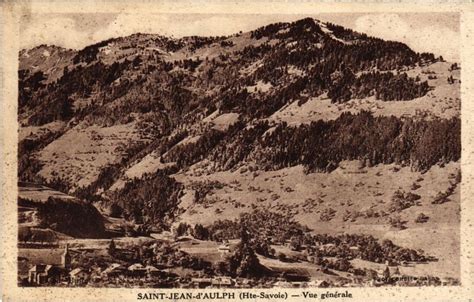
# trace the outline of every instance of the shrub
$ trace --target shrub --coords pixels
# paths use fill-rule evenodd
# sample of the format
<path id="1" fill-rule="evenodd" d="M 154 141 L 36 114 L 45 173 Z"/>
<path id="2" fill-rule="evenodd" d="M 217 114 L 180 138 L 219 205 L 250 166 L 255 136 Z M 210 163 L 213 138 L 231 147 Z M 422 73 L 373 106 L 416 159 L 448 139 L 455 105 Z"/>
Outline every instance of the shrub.
<path id="1" fill-rule="evenodd" d="M 329 221 L 333 219 L 335 215 L 336 212 L 337 211 L 331 208 L 325 208 L 320 215 L 320 220 L 323 221 Z"/>
<path id="2" fill-rule="evenodd" d="M 123 213 L 123 209 L 118 205 L 114 203 L 112 204 L 111 204 L 108 210 L 109 216 L 116 218 L 117 218 L 121 217 Z"/>
<path id="3" fill-rule="evenodd" d="M 429 219 L 430 218 L 423 213 L 420 213 L 417 217 L 415 221 L 417 223 L 426 223 Z"/>
<path id="4" fill-rule="evenodd" d="M 416 205 L 416 201 L 420 199 L 421 197 L 420 195 L 409 192 L 407 193 L 401 190 L 397 190 L 394 194 L 392 198 L 391 203 L 389 207 L 390 212 L 399 212 L 403 210 L 413 206 Z"/>
<path id="5" fill-rule="evenodd" d="M 396 216 L 394 217 L 390 217 L 389 220 L 390 225 L 393 227 L 401 230 L 406 229 L 406 224 L 407 222 L 402 220 L 400 216 Z"/>
<path id="6" fill-rule="evenodd" d="M 450 195 L 446 192 L 438 192 L 435 198 L 431 203 L 434 204 L 442 204 L 450 201 L 449 196 Z"/>
<path id="7" fill-rule="evenodd" d="M 287 260 L 287 258 L 285 254 L 281 252 L 279 253 L 278 253 L 277 257 L 279 261 L 284 262 L 288 261 Z"/>

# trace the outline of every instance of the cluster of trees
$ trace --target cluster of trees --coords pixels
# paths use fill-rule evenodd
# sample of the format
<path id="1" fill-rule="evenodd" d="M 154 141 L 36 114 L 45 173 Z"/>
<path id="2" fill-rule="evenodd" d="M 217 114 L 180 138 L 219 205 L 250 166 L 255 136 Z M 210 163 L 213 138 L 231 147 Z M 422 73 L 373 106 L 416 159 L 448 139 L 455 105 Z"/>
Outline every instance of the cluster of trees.
<path id="1" fill-rule="evenodd" d="M 217 163 L 217 166 L 224 170 L 232 169 L 247 158 L 258 143 L 258 141 L 269 127 L 267 122 L 257 123 L 254 127 L 246 127 L 234 134 L 231 132 L 227 132 L 227 134 L 222 140 L 209 154 L 209 159 Z"/>
<path id="2" fill-rule="evenodd" d="M 209 229 L 200 224 L 196 224 L 192 230 L 191 233 L 196 239 L 203 240 L 209 240 L 211 232 L 210 234 Z"/>
<path id="3" fill-rule="evenodd" d="M 285 40 L 304 40 L 310 43 L 314 43 L 319 41 L 321 35 L 325 34 L 324 33 L 321 28 L 313 19 L 309 18 L 303 18 L 305 19 L 298 20 L 290 23 L 285 30 L 280 30 L 275 34 L 273 38 Z"/>
<path id="4" fill-rule="evenodd" d="M 457 187 L 461 181 L 461 173 L 459 170 L 458 173 L 454 175 L 453 180 L 451 181 L 449 186 L 446 191 L 442 191 L 438 192 L 434 199 L 431 203 L 434 204 L 442 204 L 450 201 L 450 197 L 454 192 Z"/>
<path id="5" fill-rule="evenodd" d="M 425 95 L 429 89 L 427 82 L 419 83 L 416 79 L 408 77 L 405 73 L 395 75 L 390 72 L 376 72 L 364 73 L 356 78 L 355 73 L 373 68 L 380 70 L 390 70 L 412 65 L 422 60 L 419 56 L 403 44 L 378 40 L 371 40 L 365 44 L 345 45 L 328 38 L 321 49 L 308 44 L 307 39 L 296 40 L 297 44 L 290 48 L 283 42 L 270 47 L 267 42 L 257 47 L 247 47 L 239 53 L 240 57 L 239 61 L 248 64 L 254 61 L 256 56 L 263 61 L 255 71 L 231 89 L 226 89 L 223 99 L 221 109 L 225 111 L 239 111 L 250 117 L 267 117 L 286 104 L 300 98 L 302 91 L 309 96 L 317 96 L 326 91 L 333 102 L 345 102 L 354 97 L 361 98 L 374 95 L 379 99 L 386 101 L 401 100 L 410 100 Z M 244 83 L 254 83 L 259 80 L 277 87 L 265 95 L 251 95 L 238 86 Z M 287 69 L 291 65 L 297 66 L 304 73 L 293 80 Z"/>
<path id="6" fill-rule="evenodd" d="M 234 239 L 240 239 L 242 235 L 242 229 L 244 228 L 248 240 L 247 244 L 257 253 L 269 257 L 275 257 L 275 251 L 269 246 L 273 243 L 282 243 L 295 237 L 302 236 L 308 229 L 295 221 L 284 215 L 279 213 L 269 211 L 257 210 L 252 212 L 241 214 L 240 218 L 235 220 L 218 220 L 208 226 L 197 224 L 193 227 L 185 223 L 180 223 L 176 231 L 177 235 L 189 234 L 198 239 L 203 240 L 211 240 L 219 242 Z"/>
<path id="7" fill-rule="evenodd" d="M 100 48 L 105 46 L 107 45 L 115 39 L 109 39 L 97 43 L 92 45 L 87 46 L 83 49 L 81 50 L 74 56 L 73 61 L 74 64 L 84 63 L 88 64 L 97 59 L 97 55 L 99 52 Z"/>
<path id="8" fill-rule="evenodd" d="M 90 185 L 83 187 L 78 187 L 74 193 L 77 197 L 93 202 L 98 201 L 102 198 L 96 194 L 98 190 L 102 188 L 102 189 L 110 187 L 121 174 L 122 162 L 117 163 L 108 165 L 101 169 L 98 176 L 96 180 L 94 180 Z"/>
<path id="9" fill-rule="evenodd" d="M 222 47 L 231 47 L 235 45 L 233 41 L 225 40 L 222 41 L 218 44 Z"/>
<path id="10" fill-rule="evenodd" d="M 132 113 L 140 113 L 140 116 L 150 113 L 155 113 L 157 118 L 151 121 L 155 123 L 162 133 L 165 133 L 182 122 L 185 122 L 185 116 L 192 110 L 198 108 L 200 99 L 197 94 L 184 87 L 188 77 L 181 73 L 171 76 L 164 71 L 165 65 L 163 62 L 163 66 L 160 66 L 149 75 L 145 76 L 130 77 L 130 80 L 126 79 L 116 86 L 111 87 L 109 95 L 102 93 L 108 90 L 102 89 L 99 97 L 103 97 L 105 102 L 111 105 L 93 106 L 84 112 L 84 116 L 89 118 L 90 122 L 96 124 L 107 124 L 107 126 L 126 123 L 132 121 L 137 117 Z"/>
<path id="11" fill-rule="evenodd" d="M 26 206 L 36 208 L 41 228 L 49 228 L 55 231 L 79 238 L 102 238 L 105 234 L 105 230 L 103 218 L 99 212 L 92 204 L 83 202 L 75 199 L 65 199 L 50 197 L 45 201 L 37 201 L 21 198 L 18 199 L 19 206 Z"/>
<path id="12" fill-rule="evenodd" d="M 212 129 L 207 131 L 194 143 L 183 144 L 176 146 L 167 153 L 164 160 L 168 162 L 176 162 L 178 167 L 183 167 L 191 165 L 205 158 L 209 151 L 216 146 L 217 143 L 224 137 L 224 133 L 218 130 Z"/>
<path id="13" fill-rule="evenodd" d="M 353 234 L 334 235 L 321 234 L 311 235 L 307 234 L 301 239 L 303 243 L 310 247 L 310 254 L 317 257 L 358 258 L 369 261 L 379 263 L 385 263 L 387 260 L 389 263 L 416 262 L 422 262 L 434 260 L 434 258 L 425 255 L 420 251 L 401 247 L 396 245 L 391 240 L 384 240 L 381 242 L 371 235 Z M 334 244 L 329 247 L 324 247 L 328 244 Z M 357 247 L 357 249 L 352 249 L 349 247 Z"/>
<path id="14" fill-rule="evenodd" d="M 418 54 L 412 51 L 409 47 L 402 43 L 391 41 L 386 41 L 354 32 L 351 30 L 332 24 L 328 24 L 328 29 L 332 30 L 332 35 L 337 38 L 351 41 L 356 40 L 355 43 L 346 43 L 333 39 L 331 35 L 325 34 L 314 20 L 308 18 L 291 23 L 276 23 L 257 29 L 251 33 L 253 38 L 258 39 L 265 37 L 272 39 L 280 39 L 286 42 L 289 40 L 297 41 L 301 46 L 305 46 L 313 51 L 317 51 L 315 45 L 313 47 L 308 47 L 318 42 L 322 42 L 323 46 L 319 52 L 323 57 L 327 57 L 332 61 L 330 53 L 335 53 L 335 56 L 340 58 L 343 63 L 354 69 L 360 69 L 361 66 L 368 70 L 369 65 L 364 64 L 370 62 L 370 67 L 376 67 L 381 70 L 390 70 L 402 66 L 408 66 L 423 60 L 434 59 L 433 54 Z M 284 45 L 277 44 L 276 49 L 280 47 Z M 352 55 L 343 55 L 349 53 L 350 51 Z M 315 59 L 320 59 L 318 54 Z M 309 44 L 305 45 L 305 41 Z"/>
<path id="15" fill-rule="evenodd" d="M 198 204 L 203 202 L 206 196 L 211 192 L 216 189 L 220 189 L 224 187 L 224 184 L 218 181 L 212 181 L 206 180 L 208 181 L 197 181 L 192 183 L 189 187 L 190 189 L 194 190 L 194 202 Z"/>
<path id="16" fill-rule="evenodd" d="M 41 179 L 36 174 L 42 169 L 43 165 L 40 161 L 32 157 L 30 153 L 26 154 L 18 153 L 18 177 L 19 181 L 32 182 L 37 182 Z"/>
<path id="17" fill-rule="evenodd" d="M 18 241 L 21 243 L 32 242 L 38 244 L 47 244 L 53 246 L 57 246 L 58 242 L 58 237 L 54 231 L 35 228 L 34 227 L 26 226 L 19 225 L 18 230 Z"/>
<path id="18" fill-rule="evenodd" d="M 348 41 L 351 41 L 359 39 L 366 39 L 368 38 L 366 34 L 362 33 L 358 33 L 348 28 L 346 28 L 342 26 L 337 25 L 333 23 L 327 22 L 329 23 L 326 23 L 327 28 L 329 29 L 336 38 L 341 39 Z"/>
<path id="19" fill-rule="evenodd" d="M 196 270 L 211 270 L 211 263 L 197 257 L 192 256 L 187 253 L 180 251 L 166 243 L 162 242 L 161 243 L 149 242 L 135 247 L 136 261 L 140 261 L 143 265 L 164 265 L 168 266 L 188 268 Z"/>
<path id="20" fill-rule="evenodd" d="M 36 177 L 36 181 L 44 185 L 60 192 L 62 192 L 68 194 L 70 193 L 71 185 L 68 181 L 57 175 L 54 176 L 48 179 L 46 179 L 38 175 Z"/>
<path id="21" fill-rule="evenodd" d="M 68 121 L 73 115 L 73 100 L 64 95 L 65 94 L 56 95 L 57 98 L 47 100 L 47 102 L 36 108 L 40 109 L 30 116 L 28 121 L 30 124 L 37 125 L 41 125 L 57 120 Z"/>
<path id="22" fill-rule="evenodd" d="M 458 63 L 453 63 L 450 67 L 450 69 L 448 70 L 452 71 L 460 69 L 460 65 L 459 67 Z"/>
<path id="23" fill-rule="evenodd" d="M 388 221 L 391 226 L 392 227 L 397 229 L 402 230 L 406 229 L 408 227 L 406 225 L 408 221 L 402 219 L 400 215 L 396 215 L 394 216 L 390 216 L 388 219 Z"/>
<path id="24" fill-rule="evenodd" d="M 284 23 L 279 22 L 281 23 L 273 23 L 262 27 L 255 30 L 251 31 L 251 38 L 259 40 L 264 37 L 268 37 L 270 38 L 275 34 L 282 29 L 283 29 Z"/>
<path id="25" fill-rule="evenodd" d="M 124 218 L 131 220 L 139 224 L 155 224 L 167 228 L 169 224 L 176 214 L 178 209 L 179 198 L 181 197 L 183 186 L 160 170 L 154 174 L 146 175 L 139 179 L 134 179 L 126 184 L 122 189 L 115 191 L 111 194 L 111 202 L 120 206 L 123 210 L 123 214 Z"/>
<path id="26" fill-rule="evenodd" d="M 296 40 L 305 39 L 318 38 L 318 35 L 324 35 L 324 33 L 319 25 L 311 18 L 305 18 L 289 23 L 275 23 L 264 26 L 255 30 L 251 31 L 251 37 L 257 40 L 259 40 L 265 37 L 269 39 L 292 39 Z"/>
<path id="27" fill-rule="evenodd" d="M 375 72 L 365 73 L 356 78 L 350 71 L 346 71 L 341 79 L 335 80 L 329 89 L 328 95 L 333 102 L 344 102 L 354 98 L 363 98 L 374 95 L 378 99 L 385 101 L 400 101 L 411 100 L 424 95 L 430 90 L 427 82 L 417 82 L 416 79 L 408 77 L 406 73 L 395 75 L 390 72 Z"/>
<path id="28" fill-rule="evenodd" d="M 252 212 L 241 214 L 240 218 L 236 220 L 218 220 L 206 227 L 199 224 L 195 225 L 194 229 L 191 233 L 194 235 L 198 233 L 206 235 L 199 238 L 205 240 L 222 241 L 240 238 L 242 226 L 244 226 L 247 232 L 253 235 L 251 241 L 255 250 L 265 250 L 261 245 L 265 243 L 268 244 L 269 237 L 274 242 L 283 243 L 296 235 L 303 235 L 308 229 L 284 215 L 279 213 L 269 211 L 257 210 Z M 190 228 L 190 226 L 183 225 L 183 228 Z M 260 254 L 267 255 L 267 251 Z"/>
<path id="29" fill-rule="evenodd" d="M 450 84 L 454 84 L 455 81 L 452 75 L 451 75 L 447 78 L 447 82 Z"/>
<path id="30" fill-rule="evenodd" d="M 140 263 L 145 266 L 147 265 L 158 266 L 181 267 L 196 270 L 203 270 L 207 273 L 212 273 L 212 267 L 211 263 L 182 251 L 175 248 L 164 242 L 146 242 L 142 244 L 131 246 L 125 249 L 117 247 L 113 239 L 111 240 L 107 249 L 108 253 L 114 261 L 118 260 L 123 261 L 128 263 L 128 265 L 135 263 Z"/>
<path id="31" fill-rule="evenodd" d="M 225 39 L 227 37 L 219 36 L 212 36 L 208 37 L 198 36 L 191 36 L 189 37 L 185 37 L 181 39 L 181 40 L 184 45 L 188 44 L 189 49 L 193 52 L 198 49 L 216 42 L 219 42 Z"/>
<path id="32" fill-rule="evenodd" d="M 240 241 L 233 253 L 227 260 L 227 267 L 224 269 L 227 270 L 231 276 L 246 277 L 246 278 L 259 277 L 269 273 L 267 269 L 262 265 L 261 265 L 257 256 L 254 249 L 254 246 L 251 241 L 251 237 L 250 233 L 245 224 L 241 224 L 240 235 Z"/>
<path id="33" fill-rule="evenodd" d="M 273 170 L 303 164 L 308 172 L 321 171 L 331 171 L 336 168 L 339 162 L 343 160 L 361 160 L 365 165 L 388 164 L 395 163 L 403 165 L 410 165 L 414 170 L 425 171 L 434 165 L 460 160 L 460 118 L 423 120 L 408 118 L 402 120 L 395 117 L 374 117 L 371 113 L 364 111 L 357 114 L 345 113 L 335 120 L 329 121 L 318 121 L 296 127 L 290 127 L 283 123 L 276 126 L 265 135 L 261 135 L 271 127 L 267 122 L 261 122 L 237 132 L 228 132 L 212 150 L 208 151 L 208 158 L 215 162 L 217 167 L 225 170 L 233 168 L 242 161 L 254 161 L 261 168 L 265 170 Z M 207 151 L 202 149 L 189 151 L 196 153 Z M 195 145 L 189 145 L 188 149 L 199 148 Z"/>
<path id="34" fill-rule="evenodd" d="M 185 59 L 181 61 L 177 61 L 176 64 L 178 66 L 191 71 L 192 72 L 194 72 L 198 66 L 202 63 L 202 60 L 198 58 L 194 59 L 196 60 L 190 59 Z"/>
<path id="35" fill-rule="evenodd" d="M 354 94 L 357 97 L 361 97 L 370 96 L 372 90 L 375 90 L 375 97 L 384 101 L 389 101 L 394 100 L 398 101 L 403 100 L 410 100 L 424 95 L 428 92 L 429 87 L 426 81 L 419 83 L 416 79 L 408 77 L 406 73 L 403 73 L 396 75 L 390 72 L 378 73 L 380 72 L 374 72 L 370 73 L 365 73 L 358 78 L 357 79 L 353 86 L 355 91 Z"/>
<path id="36" fill-rule="evenodd" d="M 394 117 L 375 117 L 364 111 L 355 115 L 350 113 L 344 113 L 337 119 L 333 121 L 319 121 L 306 125 L 302 125 L 296 128 L 280 124 L 270 133 L 261 140 L 251 156 L 263 169 L 277 169 L 302 164 L 310 171 L 332 171 L 341 160 L 362 160 L 368 165 L 396 163 L 410 165 L 413 169 L 423 171 L 434 165 L 459 160 L 461 148 L 460 137 L 460 118 L 432 120 L 398 119 Z"/>
<path id="37" fill-rule="evenodd" d="M 19 95 L 18 99 L 19 103 L 19 108 L 21 108 L 27 104 L 31 99 L 34 92 L 45 86 L 46 85 L 42 82 L 47 78 L 42 71 L 38 71 L 32 74 L 30 72 L 27 68 L 26 70 L 19 70 L 18 77 L 19 75 Z"/>
<path id="38" fill-rule="evenodd" d="M 333 219 L 335 215 L 336 212 L 337 211 L 331 208 L 327 208 L 323 210 L 320 215 L 320 220 L 323 221 L 329 221 Z"/>
<path id="39" fill-rule="evenodd" d="M 250 58 L 261 59 L 265 56 L 266 53 L 272 50 L 272 46 L 271 46 L 267 43 L 263 43 L 261 44 L 256 46 L 252 45 L 245 46 L 242 50 L 234 52 L 235 55 L 239 55 L 250 60 Z"/>
<path id="40" fill-rule="evenodd" d="M 345 258 L 338 258 L 334 260 L 329 259 L 325 259 L 321 257 L 314 257 L 313 259 L 313 263 L 314 263 L 321 266 L 324 272 L 328 273 L 328 269 L 329 269 L 346 272 L 350 271 L 351 272 L 356 274 L 357 275 L 365 275 L 365 271 L 358 269 L 354 269 L 351 263 Z"/>
<path id="41" fill-rule="evenodd" d="M 371 235 L 353 234 L 330 235 L 326 234 L 311 234 L 308 229 L 290 218 L 278 213 L 258 210 L 253 212 L 242 214 L 240 218 L 235 220 L 220 220 L 207 227 L 196 225 L 190 233 L 204 235 L 198 239 L 222 241 L 243 238 L 246 245 L 256 253 L 269 257 L 279 257 L 271 247 L 272 244 L 284 244 L 288 242 L 293 250 L 307 249 L 308 255 L 313 257 L 318 264 L 325 264 L 327 268 L 347 271 L 352 266 L 347 266 L 347 260 L 357 258 L 378 263 L 390 262 L 395 264 L 405 262 L 423 262 L 435 260 L 430 256 L 426 256 L 423 252 L 398 246 L 389 240 L 385 240 L 381 242 Z M 183 224 L 179 228 L 184 235 L 184 230 L 192 229 L 190 225 Z M 329 257 L 337 258 L 336 262 L 324 261 Z M 245 233 L 241 233 L 244 228 Z"/>
<path id="42" fill-rule="evenodd" d="M 399 212 L 403 210 L 411 207 L 417 204 L 417 201 L 420 200 L 421 196 L 417 194 L 409 192 L 408 193 L 401 190 L 397 190 L 392 197 L 389 209 L 390 212 Z"/>
<path id="43" fill-rule="evenodd" d="M 222 140 L 225 138 L 233 137 L 239 133 L 245 126 L 245 124 L 241 122 L 237 122 L 229 127 L 225 132 L 210 128 L 212 129 L 205 130 L 203 134 L 198 138 L 196 142 L 183 144 L 174 147 L 169 150 L 164 158 L 165 162 L 176 162 L 177 166 L 181 168 L 191 165 L 206 158 L 218 145 L 222 145 Z"/>
<path id="44" fill-rule="evenodd" d="M 197 239 L 202 240 L 211 240 L 221 242 L 225 240 L 238 238 L 238 231 L 240 227 L 240 223 L 235 221 L 227 220 L 218 220 L 211 225 L 206 227 L 199 223 L 194 225 L 194 227 L 184 222 L 179 224 L 175 231 L 177 236 L 190 235 Z"/>
<path id="45" fill-rule="evenodd" d="M 28 137 L 18 142 L 18 181 L 37 183 L 43 184 L 58 191 L 68 194 L 71 186 L 67 181 L 56 175 L 49 179 L 46 179 L 38 174 L 42 168 L 44 164 L 35 158 L 34 152 L 38 151 L 62 135 L 62 131 L 45 131 L 44 133 L 38 136 Z"/>

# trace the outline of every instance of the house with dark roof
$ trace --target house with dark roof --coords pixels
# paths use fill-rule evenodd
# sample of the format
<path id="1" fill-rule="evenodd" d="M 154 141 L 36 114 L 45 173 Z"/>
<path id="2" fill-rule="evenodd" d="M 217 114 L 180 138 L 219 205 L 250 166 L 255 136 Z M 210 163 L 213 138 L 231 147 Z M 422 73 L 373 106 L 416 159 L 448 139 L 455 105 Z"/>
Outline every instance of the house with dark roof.
<path id="1" fill-rule="evenodd" d="M 231 250 L 229 244 L 227 243 L 223 243 L 222 245 L 218 246 L 218 250 L 221 255 L 221 257 L 223 257 L 228 254 L 230 254 Z"/>
<path id="2" fill-rule="evenodd" d="M 19 258 L 19 276 L 21 280 L 25 280 L 32 285 L 54 284 L 65 280 L 62 280 L 64 276 L 67 276 L 70 266 L 72 257 L 67 245 L 66 246 L 64 252 L 60 254 L 60 250 L 38 249 L 34 259 L 28 259 L 24 257 Z M 27 273 L 27 278 L 24 277 Z"/>
<path id="3" fill-rule="evenodd" d="M 126 272 L 126 268 L 123 266 L 117 263 L 113 263 L 107 268 L 103 271 L 102 271 L 101 275 L 106 277 L 111 278 L 117 277 L 124 274 Z"/>
<path id="4" fill-rule="evenodd" d="M 59 282 L 61 278 L 61 270 L 58 266 L 42 264 L 37 264 L 30 269 L 28 273 L 28 282 L 31 284 L 41 285 L 46 284 L 53 284 Z"/>
<path id="5" fill-rule="evenodd" d="M 130 265 L 128 268 L 128 275 L 132 277 L 145 277 L 147 274 L 147 270 L 143 265 L 139 263 L 137 263 Z"/>
<path id="6" fill-rule="evenodd" d="M 77 269 L 73 269 L 69 274 L 70 282 L 71 285 L 81 285 L 85 284 L 88 280 L 89 279 L 89 275 L 87 272 L 80 268 L 75 268 Z"/>
<path id="7" fill-rule="evenodd" d="M 233 285 L 233 281 L 230 277 L 222 276 L 221 277 L 217 277 L 212 279 L 211 284 L 212 282 L 212 287 L 217 288 L 227 288 L 232 286 Z"/>
<path id="8" fill-rule="evenodd" d="M 162 275 L 162 271 L 157 268 L 156 267 L 151 265 L 147 265 L 145 268 L 146 272 L 148 277 L 152 278 L 153 277 L 161 276 Z"/>
<path id="9" fill-rule="evenodd" d="M 212 279 L 210 278 L 192 278 L 191 281 L 194 287 L 199 288 L 204 288 L 208 287 L 212 285 Z"/>

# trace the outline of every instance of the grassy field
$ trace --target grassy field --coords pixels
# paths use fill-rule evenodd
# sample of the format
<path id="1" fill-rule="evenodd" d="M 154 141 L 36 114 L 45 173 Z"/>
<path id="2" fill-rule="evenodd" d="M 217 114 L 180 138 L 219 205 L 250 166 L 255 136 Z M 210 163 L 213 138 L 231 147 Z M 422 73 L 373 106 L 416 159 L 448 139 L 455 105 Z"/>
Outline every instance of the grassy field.
<path id="1" fill-rule="evenodd" d="M 203 259 L 212 263 L 216 263 L 219 261 L 223 260 L 222 254 L 218 251 L 219 243 L 212 241 L 202 241 L 193 239 L 193 240 L 183 242 L 179 242 L 174 246 L 181 250 L 192 255 Z"/>
<path id="2" fill-rule="evenodd" d="M 428 116 L 444 118 L 459 117 L 461 107 L 460 90 L 460 84 L 457 80 L 454 84 L 447 83 L 447 78 L 452 75 L 454 79 L 460 79 L 460 70 L 449 71 L 451 63 L 445 62 L 438 62 L 427 66 L 421 67 L 417 67 L 407 71 L 408 75 L 414 77 L 419 76 L 421 81 L 428 81 L 428 84 L 434 88 L 424 96 L 410 101 L 390 102 L 386 102 L 370 97 L 362 99 L 355 99 L 343 104 L 333 104 L 329 98 L 325 95 L 309 99 L 305 104 L 298 106 L 297 102 L 293 102 L 274 113 L 269 119 L 270 121 L 281 122 L 286 122 L 290 125 L 297 125 L 307 123 L 318 120 L 334 120 L 344 112 L 358 113 L 362 110 L 370 111 L 376 116 L 395 116 L 400 117 L 421 115 L 426 113 Z M 429 77 L 436 77 L 436 79 L 429 79 Z"/>
<path id="3" fill-rule="evenodd" d="M 283 262 L 276 259 L 269 258 L 259 255 L 258 256 L 260 263 L 274 272 L 277 273 L 289 272 L 296 273 L 303 276 L 307 276 L 312 280 L 335 280 L 340 277 L 337 273 L 333 274 L 326 274 L 321 271 L 321 267 L 307 262 Z M 211 241 L 204 241 L 193 239 L 191 240 L 176 243 L 175 247 L 192 255 L 201 258 L 214 264 L 226 258 L 218 251 L 219 243 Z M 288 256 L 302 254 L 299 252 L 291 251 L 288 247 L 282 246 L 272 246 L 278 254 L 280 252 Z M 230 245 L 232 250 L 238 242 L 238 240 L 231 240 Z"/>
<path id="4" fill-rule="evenodd" d="M 111 239 L 72 239 L 64 242 L 69 244 L 71 248 L 80 249 L 106 249 L 110 243 Z M 143 243 L 152 241 L 155 239 L 148 237 L 118 237 L 113 239 L 117 248 L 126 248 L 131 246 L 143 244 Z"/>
<path id="5" fill-rule="evenodd" d="M 18 258 L 26 258 L 30 263 L 37 264 L 43 263 L 44 264 L 50 264 L 61 265 L 61 256 L 64 251 L 64 248 L 56 248 L 40 249 L 18 248 Z"/>
<path id="6" fill-rule="evenodd" d="M 459 276 L 459 252 L 460 188 L 456 188 L 448 203 L 438 204 L 431 203 L 439 192 L 443 192 L 449 187 L 460 168 L 459 163 L 450 163 L 443 167 L 435 166 L 425 173 L 411 171 L 409 167 L 401 167 L 394 165 L 380 165 L 372 167 L 361 167 L 359 163 L 354 161 L 346 161 L 341 164 L 339 168 L 330 173 L 320 173 L 304 174 L 301 166 L 274 171 L 262 172 L 251 172 L 243 170 L 232 172 L 222 172 L 206 175 L 204 166 L 196 165 L 186 173 L 175 175 L 176 179 L 186 184 L 196 181 L 220 181 L 223 185 L 222 189 L 213 189 L 206 198 L 209 202 L 199 204 L 193 203 L 193 191 L 189 189 L 184 196 L 180 205 L 185 211 L 180 218 L 190 224 L 200 223 L 209 224 L 219 219 L 236 219 L 242 213 L 258 208 L 282 213 L 311 228 L 314 233 L 362 233 L 369 234 L 381 239 L 389 239 L 400 246 L 423 250 L 429 255 L 437 257 L 439 261 L 429 265 L 438 268 L 436 272 L 444 276 Z M 396 190 L 417 194 L 421 197 L 418 204 L 400 212 L 391 213 L 388 209 L 393 195 Z M 370 213 L 385 211 L 387 216 L 373 217 L 359 216 L 354 221 L 342 219 L 349 212 Z M 406 223 L 406 229 L 402 230 L 391 227 L 388 218 L 398 216 Z M 328 209 L 336 211 L 329 221 L 322 220 L 321 214 Z M 430 218 L 426 223 L 416 223 L 415 219 L 422 212 Z"/>
<path id="7" fill-rule="evenodd" d="M 37 202 L 42 201 L 40 202 L 45 202 L 49 197 L 65 199 L 74 199 L 74 197 L 52 189 L 44 186 L 24 186 L 20 185 L 18 188 L 18 197 L 27 199 L 32 200 Z"/>
<path id="8" fill-rule="evenodd" d="M 186 200 L 191 205 L 181 218 L 189 223 L 205 222 L 209 223 L 222 218 L 237 218 L 241 212 L 251 211 L 253 207 L 257 207 L 290 214 L 296 219 L 317 231 L 336 232 L 344 231 L 343 217 L 345 210 L 358 211 L 385 209 L 396 190 L 415 193 L 421 196 L 420 205 L 403 211 L 399 214 L 408 220 L 408 226 L 415 226 L 413 220 L 420 211 L 432 216 L 426 225 L 442 223 L 455 224 L 459 223 L 459 190 L 457 189 L 449 202 L 441 205 L 432 205 L 431 202 L 438 192 L 446 190 L 450 184 L 450 177 L 459 171 L 459 163 L 451 163 L 442 168 L 435 166 L 426 173 L 414 172 L 408 167 L 398 167 L 394 165 L 380 165 L 369 168 L 362 168 L 357 161 L 341 162 L 340 167 L 331 173 L 317 173 L 305 174 L 301 166 L 266 172 L 259 171 L 254 173 L 248 171 L 222 172 L 206 175 L 197 166 L 186 173 L 174 175 L 177 180 L 186 184 L 197 181 L 218 181 L 223 184 L 222 188 L 213 190 L 206 197 L 212 201 L 204 205 L 194 204 Z M 321 211 L 329 207 L 334 208 L 336 212 L 334 218 L 322 224 L 319 218 Z M 350 222 L 351 226 L 358 225 L 387 224 L 381 219 L 366 219 L 362 217 L 355 222 Z M 414 183 L 420 186 L 415 191 L 411 188 Z M 216 209 L 221 213 L 216 215 Z M 191 198 L 186 194 L 184 198 Z"/>
<path id="9" fill-rule="evenodd" d="M 121 159 L 122 154 L 119 149 L 125 144 L 129 144 L 133 142 L 139 141 L 139 135 L 133 123 L 130 124 L 118 125 L 110 127 L 79 125 L 73 128 L 57 139 L 40 151 L 37 157 L 44 165 L 39 175 L 47 179 L 58 176 L 66 180 L 75 187 L 86 186 L 96 179 L 100 171 L 100 169 Z"/>

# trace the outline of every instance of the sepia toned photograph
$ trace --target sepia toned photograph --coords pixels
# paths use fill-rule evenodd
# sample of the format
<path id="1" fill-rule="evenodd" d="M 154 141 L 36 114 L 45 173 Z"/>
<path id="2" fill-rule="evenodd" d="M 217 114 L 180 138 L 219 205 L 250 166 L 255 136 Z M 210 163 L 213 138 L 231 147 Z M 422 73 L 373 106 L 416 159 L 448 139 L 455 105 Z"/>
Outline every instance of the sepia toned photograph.
<path id="1" fill-rule="evenodd" d="M 25 13 L 20 16 L 18 61 L 17 246 L 17 285 L 22 288 L 47 287 L 218 289 L 326 288 L 344 288 L 461 286 L 461 87 L 460 14 L 456 12 L 421 13 L 415 12 L 388 13 L 250 14 L 227 14 Z"/>

